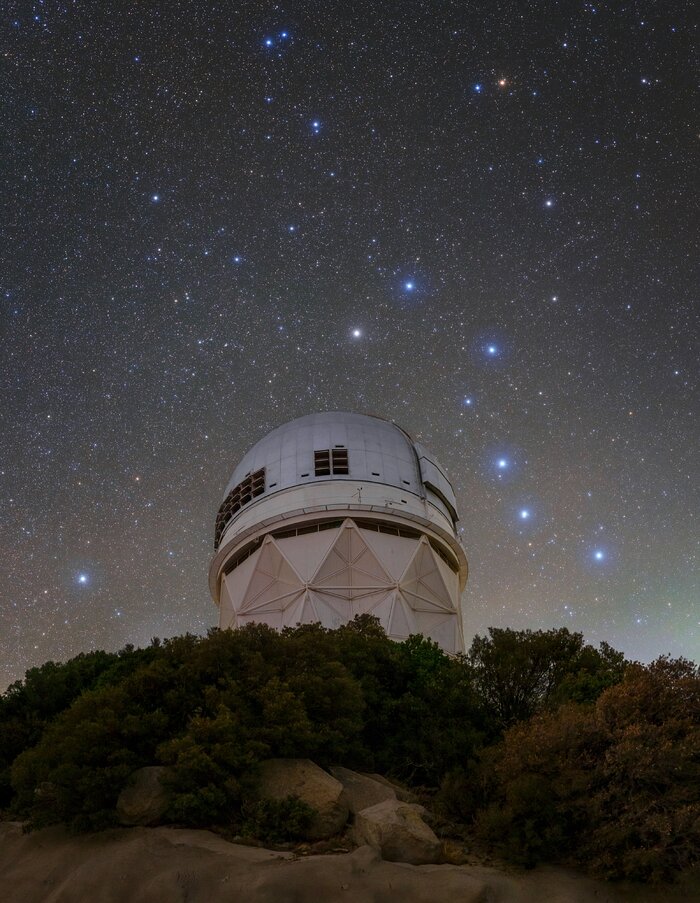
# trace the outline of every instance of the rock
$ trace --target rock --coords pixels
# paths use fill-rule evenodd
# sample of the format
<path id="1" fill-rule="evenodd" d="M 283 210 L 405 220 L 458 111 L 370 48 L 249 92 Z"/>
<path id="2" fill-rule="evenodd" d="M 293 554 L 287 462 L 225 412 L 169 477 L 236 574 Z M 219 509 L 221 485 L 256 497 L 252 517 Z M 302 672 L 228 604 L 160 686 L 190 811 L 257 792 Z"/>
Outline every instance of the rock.
<path id="1" fill-rule="evenodd" d="M 41 782 L 34 789 L 34 796 L 36 801 L 47 802 L 54 802 L 57 798 L 57 788 L 55 784 L 51 782 Z"/>
<path id="2" fill-rule="evenodd" d="M 56 826 L 26 833 L 20 823 L 0 822 L 0 870 L 4 903 L 86 903 L 160 903 L 186 900 L 190 903 L 371 903 L 484 903 L 489 900 L 504 903 L 687 903 L 700 900 L 700 876 L 691 874 L 676 885 L 602 881 L 551 865 L 524 871 L 510 867 L 505 871 L 475 863 L 469 866 L 441 865 L 415 866 L 381 860 L 367 845 L 348 854 L 299 856 L 239 845 L 206 831 L 168 827 L 138 827 L 76 835 Z"/>
<path id="3" fill-rule="evenodd" d="M 356 813 L 354 831 L 356 843 L 366 843 L 380 852 L 383 859 L 419 865 L 439 862 L 441 854 L 441 843 L 429 826 L 425 824 L 415 806 L 396 800 L 387 800 Z"/>
<path id="4" fill-rule="evenodd" d="M 463 865 L 469 863 L 472 857 L 470 855 L 465 845 L 451 840 L 445 840 L 442 845 L 442 862 L 453 865 Z"/>
<path id="5" fill-rule="evenodd" d="M 116 808 L 119 821 L 122 825 L 135 826 L 149 826 L 157 824 L 163 817 L 167 809 L 169 801 L 168 794 L 161 782 L 161 777 L 168 770 L 162 766 L 148 766 L 137 770 L 131 775 L 128 783 L 119 795 Z"/>
<path id="6" fill-rule="evenodd" d="M 343 784 L 343 798 L 352 814 L 356 813 L 384 801 L 397 798 L 394 789 L 369 777 L 340 766 L 334 766 L 329 769 L 331 774 Z"/>
<path id="7" fill-rule="evenodd" d="M 418 803 L 418 798 L 415 794 L 398 784 L 379 774 L 373 773 L 367 773 L 362 775 L 380 783 L 393 790 L 396 796 L 400 801 L 408 803 Z"/>
<path id="8" fill-rule="evenodd" d="M 329 838 L 342 830 L 347 822 L 349 811 L 347 803 L 343 799 L 343 786 L 341 782 L 324 771 L 308 759 L 271 759 L 263 762 L 260 767 L 258 793 L 261 798 L 266 799 L 281 800 L 294 795 L 313 808 L 317 814 L 307 832 L 307 839 L 313 841 Z"/>

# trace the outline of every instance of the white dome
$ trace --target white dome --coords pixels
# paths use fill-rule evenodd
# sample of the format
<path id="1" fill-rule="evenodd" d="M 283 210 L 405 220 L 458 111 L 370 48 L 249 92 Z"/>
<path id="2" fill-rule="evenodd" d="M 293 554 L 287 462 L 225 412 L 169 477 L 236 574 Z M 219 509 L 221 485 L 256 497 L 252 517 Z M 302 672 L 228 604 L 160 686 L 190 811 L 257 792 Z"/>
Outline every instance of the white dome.
<path id="1" fill-rule="evenodd" d="M 434 457 L 393 422 L 362 414 L 334 412 L 308 415 L 273 430 L 250 449 L 233 472 L 217 516 L 214 554 L 209 571 L 209 587 L 219 610 L 219 627 L 225 630 L 256 621 L 281 630 L 294 624 L 319 622 L 330 630 L 350 621 L 359 614 L 377 617 L 388 636 L 399 640 L 417 632 L 430 637 L 449 653 L 464 651 L 460 594 L 467 580 L 468 564 L 456 532 L 455 496 L 449 481 Z"/>
<path id="2" fill-rule="evenodd" d="M 264 470 L 265 478 L 253 500 L 296 486 L 339 480 L 383 484 L 431 501 L 443 510 L 454 524 L 458 518 L 454 492 L 446 475 L 434 457 L 396 424 L 375 416 L 346 412 L 328 412 L 307 415 L 276 428 L 252 447 L 236 467 L 224 493 L 224 499 L 249 476 Z M 336 455 L 340 459 L 344 449 L 346 466 L 318 468 L 318 453 L 325 452 Z"/>

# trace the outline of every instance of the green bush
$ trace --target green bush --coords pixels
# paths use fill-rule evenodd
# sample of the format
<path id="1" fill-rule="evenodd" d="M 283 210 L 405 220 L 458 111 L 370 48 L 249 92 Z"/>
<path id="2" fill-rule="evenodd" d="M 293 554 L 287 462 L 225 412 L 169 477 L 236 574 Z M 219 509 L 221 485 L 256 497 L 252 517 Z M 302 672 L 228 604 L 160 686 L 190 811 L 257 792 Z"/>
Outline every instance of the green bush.
<path id="1" fill-rule="evenodd" d="M 333 632 L 312 624 L 277 632 L 262 625 L 153 642 L 149 649 L 84 655 L 62 665 L 51 663 L 30 672 L 0 699 L 0 803 L 11 798 L 11 813 L 35 827 L 61 822 L 76 830 L 94 830 L 114 823 L 117 796 L 134 769 L 156 763 L 168 766 L 165 779 L 171 796 L 169 821 L 192 826 L 240 830 L 273 843 L 302 837 L 310 814 L 299 801 L 256 802 L 255 784 L 258 762 L 271 757 L 309 757 L 323 767 L 337 763 L 362 771 L 378 771 L 414 785 L 440 787 L 435 805 L 461 835 L 470 831 L 514 862 L 570 861 L 610 877 L 662 881 L 700 862 L 700 673 L 691 662 L 662 658 L 648 667 L 629 663 L 604 643 L 597 651 L 567 631 L 491 631 L 488 639 L 477 638 L 467 657 L 449 658 L 431 641 L 415 636 L 402 643 L 389 641 L 374 618 L 363 616 Z"/>
<path id="2" fill-rule="evenodd" d="M 146 657 L 130 651 L 109 661 L 91 685 L 45 725 L 36 742 L 17 755 L 12 766 L 13 812 L 39 826 L 61 821 L 80 831 L 111 823 L 118 794 L 132 769 L 158 762 L 169 766 L 167 781 L 172 795 L 171 820 L 194 826 L 234 824 L 250 792 L 257 762 L 270 757 L 309 757 L 322 766 L 338 763 L 364 770 L 378 769 L 409 780 L 437 783 L 443 772 L 474 753 L 483 736 L 484 716 L 472 691 L 468 665 L 445 655 L 435 644 L 418 636 L 398 644 L 386 638 L 374 619 L 363 617 L 334 632 L 313 624 L 280 633 L 259 624 L 234 631 L 213 631 L 206 639 L 187 635 L 151 645 Z M 40 785 L 51 790 L 37 795 Z"/>
<path id="3" fill-rule="evenodd" d="M 627 665 L 624 656 L 606 643 L 601 643 L 599 651 L 583 642 L 583 635 L 564 628 L 541 631 L 490 628 L 488 637 L 475 636 L 467 656 L 476 689 L 481 699 L 488 704 L 498 729 L 505 729 L 545 708 L 552 708 L 567 701 L 592 702 L 608 687 L 620 682 Z"/>
<path id="4" fill-rule="evenodd" d="M 551 713 L 543 713 L 513 727 L 490 758 L 489 798 L 476 817 L 477 834 L 512 860 L 529 866 L 539 861 L 569 860 L 608 877 L 648 881 L 664 881 L 700 862 L 700 672 L 691 662 L 663 658 L 649 666 L 630 665 L 621 683 L 604 691 L 593 706 L 568 704 Z"/>
<path id="5" fill-rule="evenodd" d="M 299 841 L 305 839 L 309 828 L 316 814 L 316 810 L 295 796 L 289 796 L 281 800 L 258 800 L 245 805 L 242 812 L 243 820 L 240 833 L 245 837 L 251 837 L 263 842 L 278 844 Z"/>

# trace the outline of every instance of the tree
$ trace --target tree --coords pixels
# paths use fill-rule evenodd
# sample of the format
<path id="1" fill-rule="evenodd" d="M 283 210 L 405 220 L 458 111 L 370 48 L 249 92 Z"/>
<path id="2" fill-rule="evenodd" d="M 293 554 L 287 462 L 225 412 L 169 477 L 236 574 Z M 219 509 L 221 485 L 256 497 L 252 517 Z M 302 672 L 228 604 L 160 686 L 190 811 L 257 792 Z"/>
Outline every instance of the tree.
<path id="1" fill-rule="evenodd" d="M 662 658 L 648 666 L 629 665 L 622 681 L 604 691 L 593 706 L 568 703 L 551 712 L 543 712 L 511 728 L 491 757 L 489 802 L 477 817 L 477 831 L 510 858 L 528 866 L 542 860 L 568 859 L 611 878 L 664 881 L 700 862 L 700 670 L 688 660 Z"/>
<path id="2" fill-rule="evenodd" d="M 11 797 L 10 770 L 11 763 L 21 752 L 37 743 L 48 724 L 83 692 L 96 684 L 118 662 L 118 656 L 101 651 L 81 654 L 62 665 L 51 661 L 27 671 L 24 680 L 13 683 L 0 698 L 0 806 L 8 805 Z"/>
<path id="3" fill-rule="evenodd" d="M 499 726 L 505 728 L 531 716 L 543 707 L 568 700 L 592 701 L 608 686 L 621 679 L 625 667 L 624 657 L 604 643 L 599 651 L 584 643 L 582 633 L 572 633 L 566 628 L 539 631 L 490 628 L 488 637 L 475 636 L 467 657 L 473 672 L 475 687 L 493 714 Z"/>

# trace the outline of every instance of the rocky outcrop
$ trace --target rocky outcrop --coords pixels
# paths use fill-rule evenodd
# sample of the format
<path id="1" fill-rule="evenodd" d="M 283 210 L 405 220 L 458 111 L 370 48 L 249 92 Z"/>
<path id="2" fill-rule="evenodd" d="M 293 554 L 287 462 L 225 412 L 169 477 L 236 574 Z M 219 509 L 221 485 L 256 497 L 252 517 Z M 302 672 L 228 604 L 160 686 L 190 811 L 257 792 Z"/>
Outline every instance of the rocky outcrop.
<path id="1" fill-rule="evenodd" d="M 264 799 L 281 800 L 294 795 L 313 808 L 317 813 L 307 833 L 307 838 L 312 841 L 328 838 L 343 830 L 348 819 L 349 809 L 343 798 L 343 784 L 335 778 L 307 759 L 271 759 L 263 762 L 260 767 L 259 776 L 258 795 Z"/>
<path id="2" fill-rule="evenodd" d="M 167 809 L 169 800 L 167 792 L 160 781 L 167 769 L 161 766 L 148 766 L 137 770 L 131 776 L 127 785 L 121 792 L 118 798 L 116 810 L 119 821 L 122 825 L 131 826 L 149 826 L 157 824 L 161 821 Z"/>
<path id="3" fill-rule="evenodd" d="M 700 899 L 700 879 L 677 886 L 611 885 L 562 868 L 540 867 L 523 873 L 511 868 L 506 872 L 491 867 L 443 865 L 414 866 L 383 861 L 369 847 L 362 847 L 350 854 L 297 857 L 290 853 L 281 853 L 230 843 L 207 831 L 170 828 L 124 828 L 91 835 L 73 835 L 57 827 L 24 834 L 21 824 L 0 823 L 0 872 L 3 903 L 84 903 L 91 900 L 103 903 L 167 903 L 186 900 L 190 903 L 280 903 L 287 900 L 296 903 L 461 903 L 532 903 L 539 900 L 566 903 L 685 903 Z"/>
<path id="4" fill-rule="evenodd" d="M 340 766 L 334 766 L 329 769 L 330 773 L 343 785 L 343 798 L 353 815 L 364 809 L 385 801 L 397 798 L 394 789 L 370 777 Z"/>
<path id="5" fill-rule="evenodd" d="M 418 798 L 416 795 L 399 784 L 379 774 L 373 773 L 362 774 L 364 776 L 384 785 L 394 791 L 395 796 L 402 802 L 411 803 L 418 803 Z"/>
<path id="6" fill-rule="evenodd" d="M 409 863 L 415 865 L 435 863 L 441 858 L 441 843 L 430 827 L 422 820 L 421 813 L 422 807 L 390 799 L 358 812 L 355 817 L 354 838 L 358 844 L 367 844 L 380 853 L 383 858 L 390 861 Z"/>

